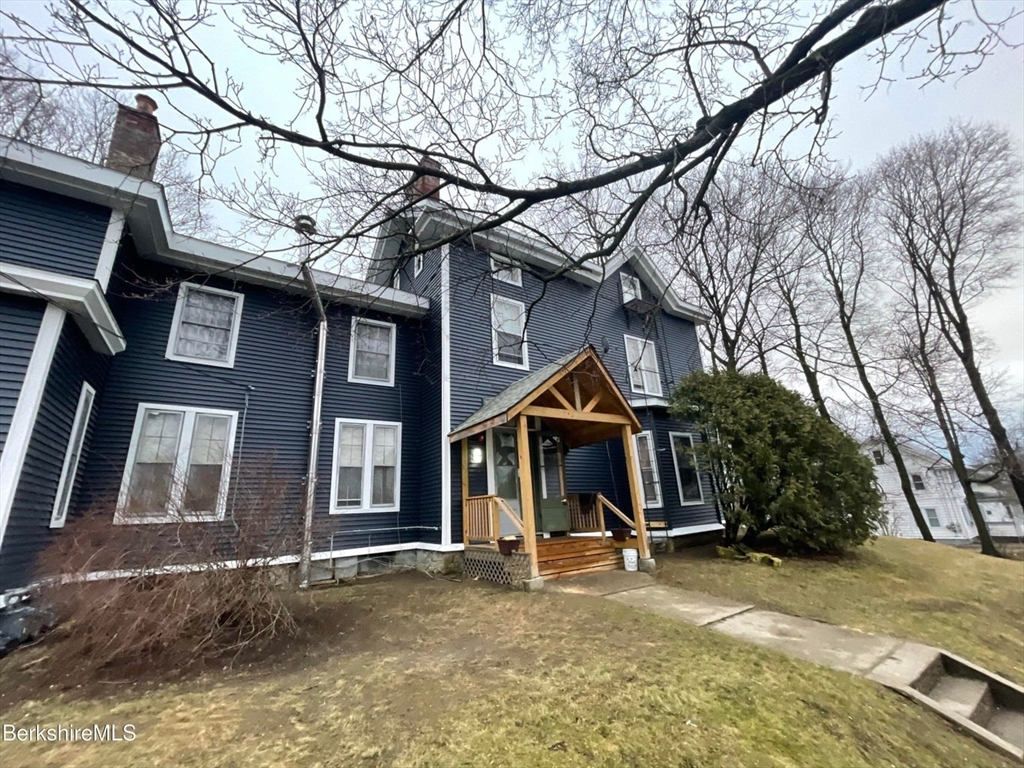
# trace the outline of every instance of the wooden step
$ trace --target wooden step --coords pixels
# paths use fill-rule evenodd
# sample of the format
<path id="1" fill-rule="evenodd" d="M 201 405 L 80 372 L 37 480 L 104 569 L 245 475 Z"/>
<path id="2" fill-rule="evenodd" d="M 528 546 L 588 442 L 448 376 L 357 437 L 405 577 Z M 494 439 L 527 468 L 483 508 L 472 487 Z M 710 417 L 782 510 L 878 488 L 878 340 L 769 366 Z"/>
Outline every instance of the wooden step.
<path id="1" fill-rule="evenodd" d="M 622 567 L 621 563 L 598 565 L 580 569 L 558 573 L 542 574 L 545 580 L 551 580 L 598 572 L 617 570 Z"/>
<path id="2" fill-rule="evenodd" d="M 588 552 L 613 552 L 615 548 L 610 545 L 610 540 L 604 541 L 596 538 L 583 538 L 548 540 L 538 540 L 537 551 L 539 560 L 546 560 Z"/>
<path id="3" fill-rule="evenodd" d="M 622 558 L 614 553 L 597 553 L 564 558 L 550 561 L 539 564 L 539 575 L 546 576 L 552 574 L 558 574 L 601 566 L 608 566 L 616 568 L 622 567 Z"/>

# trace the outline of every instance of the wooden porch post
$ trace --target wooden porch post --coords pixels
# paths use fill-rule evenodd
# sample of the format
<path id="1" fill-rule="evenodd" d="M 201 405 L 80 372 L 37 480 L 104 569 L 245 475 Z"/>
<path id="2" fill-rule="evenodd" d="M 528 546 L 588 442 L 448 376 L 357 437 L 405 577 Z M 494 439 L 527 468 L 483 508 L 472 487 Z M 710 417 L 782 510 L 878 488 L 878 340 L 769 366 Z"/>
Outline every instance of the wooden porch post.
<path id="1" fill-rule="evenodd" d="M 520 487 L 520 504 L 524 534 L 524 545 L 527 552 L 530 556 L 531 570 L 531 578 L 537 578 L 539 574 L 535 523 L 532 475 L 529 446 L 528 418 L 524 413 L 517 416 L 517 446 Z"/>
<path id="2" fill-rule="evenodd" d="M 463 542 L 464 546 L 468 546 L 469 542 L 467 522 L 467 512 L 469 492 L 469 468 L 468 445 L 468 438 L 464 438 L 460 441 L 461 453 L 461 484 L 462 514 Z"/>
<path id="3" fill-rule="evenodd" d="M 640 558 L 646 559 L 650 558 L 650 553 L 643 507 L 642 480 L 639 474 L 639 466 L 636 460 L 631 431 L 629 425 L 622 425 L 622 439 L 627 467 L 634 517 L 637 528 L 638 545 Z"/>

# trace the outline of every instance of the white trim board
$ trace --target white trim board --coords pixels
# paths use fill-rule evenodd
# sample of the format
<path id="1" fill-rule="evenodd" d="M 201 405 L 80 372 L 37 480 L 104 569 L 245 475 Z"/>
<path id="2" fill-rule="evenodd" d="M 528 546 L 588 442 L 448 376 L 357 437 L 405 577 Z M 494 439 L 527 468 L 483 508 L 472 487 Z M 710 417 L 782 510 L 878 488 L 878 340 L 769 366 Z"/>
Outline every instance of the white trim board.
<path id="1" fill-rule="evenodd" d="M 723 525 L 719 523 L 707 524 L 681 527 L 668 530 L 658 529 L 651 529 L 650 533 L 656 533 L 660 537 L 665 537 L 694 534 L 708 532 L 719 531 L 724 529 Z"/>
<path id="2" fill-rule="evenodd" d="M 112 210 L 95 271 L 95 278 L 102 291 L 106 291 L 108 287 L 124 230 L 126 218 L 123 210 L 116 208 Z"/>
<path id="3" fill-rule="evenodd" d="M 441 416 L 440 420 L 441 470 L 441 536 L 442 546 L 450 546 L 452 542 L 452 516 L 451 512 L 452 498 L 451 457 L 452 448 L 448 438 L 451 428 L 451 342 L 450 247 L 446 244 L 440 250 L 440 302 L 441 324 Z"/>
<path id="4" fill-rule="evenodd" d="M 71 313 L 93 349 L 104 354 L 113 355 L 125 350 L 126 344 L 123 335 L 99 285 L 95 280 L 75 277 L 0 261 L 0 291 L 43 298 Z"/>
<path id="5" fill-rule="evenodd" d="M 55 352 L 63 327 L 66 315 L 65 310 L 53 304 L 48 304 L 44 312 L 33 349 L 24 377 L 3 451 L 0 455 L 0 548 L 2 546 L 29 445 L 35 426 Z"/>

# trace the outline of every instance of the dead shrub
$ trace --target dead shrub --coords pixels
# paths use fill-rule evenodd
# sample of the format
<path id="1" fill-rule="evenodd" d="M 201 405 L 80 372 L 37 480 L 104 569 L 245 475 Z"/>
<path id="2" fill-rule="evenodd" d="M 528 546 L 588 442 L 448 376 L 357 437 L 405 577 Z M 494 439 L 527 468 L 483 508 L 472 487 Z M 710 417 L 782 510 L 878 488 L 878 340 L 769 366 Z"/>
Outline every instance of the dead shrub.
<path id="1" fill-rule="evenodd" d="M 70 523 L 43 555 L 40 572 L 47 575 L 42 597 L 57 612 L 65 657 L 94 670 L 116 663 L 139 660 L 184 667 L 201 660 L 233 654 L 259 647 L 276 637 L 294 635 L 299 630 L 293 611 L 298 599 L 284 568 L 275 564 L 276 557 L 297 552 L 295 538 L 287 533 L 287 513 L 299 496 L 262 463 L 235 480 L 225 502 L 227 509 L 224 521 L 201 522 L 183 517 L 168 524 L 112 524 L 114 504 L 95 505 L 84 515 Z"/>

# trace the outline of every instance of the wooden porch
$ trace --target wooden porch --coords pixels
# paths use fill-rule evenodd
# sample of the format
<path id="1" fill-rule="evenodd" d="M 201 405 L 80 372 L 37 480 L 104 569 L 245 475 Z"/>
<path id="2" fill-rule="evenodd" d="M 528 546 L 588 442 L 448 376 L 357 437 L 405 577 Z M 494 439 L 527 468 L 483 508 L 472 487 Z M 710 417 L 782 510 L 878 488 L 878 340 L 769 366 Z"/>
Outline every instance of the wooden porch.
<path id="1" fill-rule="evenodd" d="M 504 583 L 552 578 L 623 567 L 622 548 L 637 549 L 642 565 L 651 567 L 648 533 L 642 506 L 641 484 L 631 436 L 641 430 L 640 423 L 592 347 L 588 347 L 518 381 L 487 404 L 450 435 L 450 441 L 461 443 L 463 540 L 468 564 L 479 558 L 482 573 Z M 558 452 L 620 437 L 623 443 L 632 509 L 622 510 L 601 493 L 566 494 L 564 460 L 558 459 L 559 483 L 553 495 L 548 478 L 537 478 L 531 453 L 531 437 L 542 440 L 549 434 Z M 515 495 L 514 501 L 496 493 L 470 496 L 470 440 L 494 428 L 510 433 L 514 427 L 515 478 L 506 494 Z M 616 538 L 609 534 L 613 527 L 627 532 Z M 514 554 L 498 552 L 511 546 L 519 548 Z M 538 520 L 544 520 L 544 533 L 538 532 Z"/>

